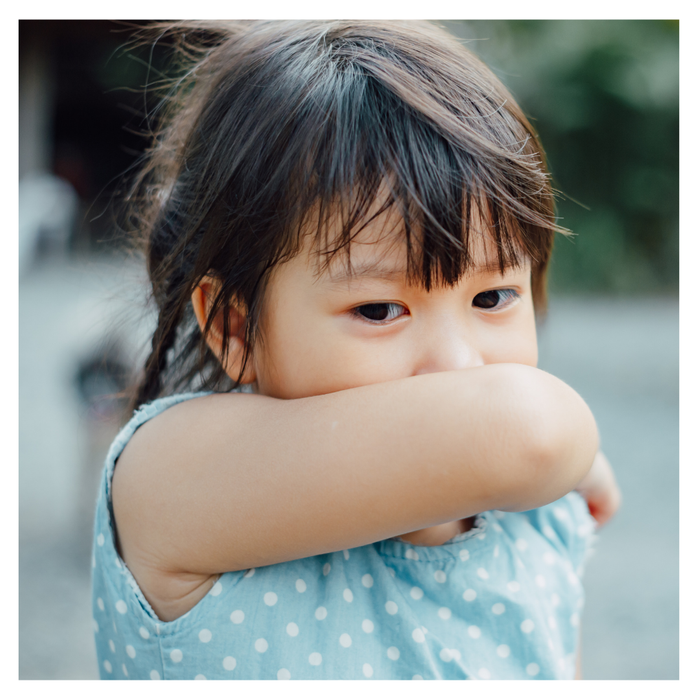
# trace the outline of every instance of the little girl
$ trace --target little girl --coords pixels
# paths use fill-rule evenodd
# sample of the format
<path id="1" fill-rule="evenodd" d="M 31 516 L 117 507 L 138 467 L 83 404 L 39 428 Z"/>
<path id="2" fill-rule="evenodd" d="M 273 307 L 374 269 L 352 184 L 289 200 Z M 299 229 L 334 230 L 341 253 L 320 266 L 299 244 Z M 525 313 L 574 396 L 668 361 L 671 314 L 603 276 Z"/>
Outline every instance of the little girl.
<path id="1" fill-rule="evenodd" d="M 583 592 L 579 578 L 594 527 L 614 514 L 619 496 L 589 408 L 569 386 L 537 369 L 535 310 L 544 311 L 546 270 L 555 230 L 552 192 L 537 136 L 507 91 L 475 57 L 438 28 L 420 22 L 260 22 L 182 23 L 170 28 L 190 63 L 171 98 L 168 118 L 134 191 L 159 318 L 135 404 L 140 407 L 109 449 L 97 507 L 93 569 L 94 630 L 102 679 L 567 679 L 575 675 Z"/>

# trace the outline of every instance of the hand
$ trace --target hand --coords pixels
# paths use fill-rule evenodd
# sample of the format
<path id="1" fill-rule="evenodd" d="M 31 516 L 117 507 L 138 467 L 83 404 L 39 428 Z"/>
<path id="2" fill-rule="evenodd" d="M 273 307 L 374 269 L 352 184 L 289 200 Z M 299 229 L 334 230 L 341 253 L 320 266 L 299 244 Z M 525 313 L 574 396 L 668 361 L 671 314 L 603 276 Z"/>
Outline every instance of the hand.
<path id="1" fill-rule="evenodd" d="M 581 494 L 586 501 L 591 514 L 596 521 L 599 527 L 611 519 L 618 509 L 621 501 L 621 494 L 611 466 L 603 453 L 598 451 L 589 472 L 575 489 Z"/>

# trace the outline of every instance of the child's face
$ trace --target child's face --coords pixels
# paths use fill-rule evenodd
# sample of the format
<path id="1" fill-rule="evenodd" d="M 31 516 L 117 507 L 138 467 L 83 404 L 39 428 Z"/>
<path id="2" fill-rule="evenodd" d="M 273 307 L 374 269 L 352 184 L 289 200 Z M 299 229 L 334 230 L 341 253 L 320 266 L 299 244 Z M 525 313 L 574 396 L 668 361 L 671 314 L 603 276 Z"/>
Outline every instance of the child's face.
<path id="1" fill-rule="evenodd" d="M 300 398 L 427 373 L 461 369 L 496 363 L 515 363 L 535 366 L 537 362 L 537 341 L 530 281 L 530 264 L 499 274 L 494 244 L 485 236 L 473 250 L 480 266 L 452 287 L 434 287 L 430 292 L 406 282 L 406 244 L 394 235 L 380 235 L 386 222 L 379 218 L 362 232 L 351 246 L 352 277 L 347 274 L 346 256 L 338 254 L 325 272 L 319 273 L 319 257 L 308 248 L 274 271 L 267 289 L 261 331 L 263 340 L 251 357 L 260 394 L 287 399 Z"/>

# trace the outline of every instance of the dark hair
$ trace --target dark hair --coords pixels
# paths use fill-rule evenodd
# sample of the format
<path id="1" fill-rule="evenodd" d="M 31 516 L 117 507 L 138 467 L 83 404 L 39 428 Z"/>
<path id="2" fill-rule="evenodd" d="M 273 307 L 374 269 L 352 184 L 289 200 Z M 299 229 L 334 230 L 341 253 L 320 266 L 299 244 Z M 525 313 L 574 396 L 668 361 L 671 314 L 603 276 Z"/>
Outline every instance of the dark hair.
<path id="1" fill-rule="evenodd" d="M 393 206 L 403 219 L 409 278 L 427 289 L 436 284 L 453 285 L 472 265 L 468 236 L 477 211 L 497 246 L 500 268 L 517 265 L 523 253 L 532 261 L 533 300 L 539 313 L 545 308 L 545 274 L 555 231 L 554 203 L 544 156 L 536 134 L 507 90 L 480 61 L 447 33 L 426 22 L 328 21 L 185 22 L 151 27 L 161 36 L 174 37 L 177 54 L 185 61 L 182 74 L 164 102 L 165 127 L 159 133 L 132 192 L 134 224 L 143 241 L 159 319 L 134 405 L 151 400 L 166 391 L 199 388 L 227 390 L 233 387 L 196 324 L 189 297 L 206 274 L 221 282 L 209 321 L 234 300 L 247 311 L 245 364 L 258 337 L 261 306 L 270 270 L 299 251 L 302 239 L 310 231 L 320 256 L 326 260 L 348 248 L 354 236 L 376 215 L 378 196 L 382 211 Z M 223 355 L 229 343 L 228 314 L 224 313 Z"/>

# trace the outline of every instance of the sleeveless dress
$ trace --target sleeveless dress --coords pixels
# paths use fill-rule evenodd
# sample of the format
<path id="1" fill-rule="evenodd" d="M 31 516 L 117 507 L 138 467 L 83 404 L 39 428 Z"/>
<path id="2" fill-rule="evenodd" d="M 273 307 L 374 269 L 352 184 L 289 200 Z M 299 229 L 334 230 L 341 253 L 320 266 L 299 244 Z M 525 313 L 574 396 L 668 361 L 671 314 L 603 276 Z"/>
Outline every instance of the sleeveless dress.
<path id="1" fill-rule="evenodd" d="M 544 507 L 521 513 L 490 511 L 477 516 L 475 528 L 435 547 L 415 546 L 395 538 L 356 548 L 248 570 L 223 573 L 204 599 L 175 621 L 160 622 L 116 550 L 111 502 L 111 481 L 117 458 L 138 427 L 172 405 L 207 393 L 203 392 L 162 398 L 140 408 L 119 434 L 108 452 L 97 504 L 92 569 L 93 626 L 101 679 L 573 679 L 584 594 L 581 582 L 584 561 L 594 540 L 594 523 L 582 498 L 574 492 Z"/>

